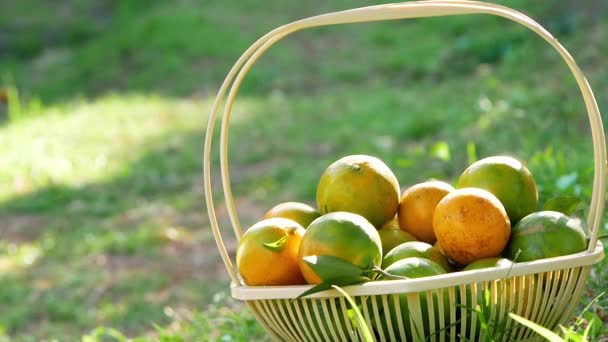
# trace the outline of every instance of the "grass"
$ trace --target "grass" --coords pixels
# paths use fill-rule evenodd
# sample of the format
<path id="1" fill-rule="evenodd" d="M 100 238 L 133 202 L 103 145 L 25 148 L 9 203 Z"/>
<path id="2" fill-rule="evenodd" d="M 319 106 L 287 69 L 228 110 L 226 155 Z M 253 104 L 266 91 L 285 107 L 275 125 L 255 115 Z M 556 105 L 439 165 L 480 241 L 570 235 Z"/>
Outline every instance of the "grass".
<path id="1" fill-rule="evenodd" d="M 74 339 L 103 340 L 103 336 L 179 341 L 211 336 L 211 340 L 246 340 L 253 336 L 262 338 L 263 331 L 242 305 L 227 297 L 227 278 L 215 250 L 206 215 L 200 171 L 206 116 L 215 92 L 232 63 L 252 41 L 276 26 L 309 15 L 372 3 L 363 1 L 288 3 L 272 0 L 261 6 L 255 1 L 108 2 L 103 6 L 95 2 L 72 0 L 57 6 L 27 0 L 0 5 L 0 21 L 7 24 L 9 35 L 0 36 L 0 83 L 19 90 L 20 113 L 8 119 L 9 109 L 0 103 L 0 116 L 6 116 L 0 127 L 0 288 L 0 334 L 11 340 Z M 402 187 L 433 177 L 453 182 L 471 159 L 505 152 L 525 159 L 540 186 L 541 202 L 555 195 L 577 195 L 589 201 L 592 177 L 592 150 L 583 104 L 574 82 L 559 57 L 524 30 L 497 18 L 466 16 L 339 26 L 299 32 L 270 50 L 248 75 L 233 114 L 229 146 L 232 184 L 243 225 L 253 224 L 268 207 L 283 200 L 313 201 L 317 178 L 330 162 L 346 154 L 365 153 L 380 156 L 395 172 Z M 607 106 L 608 76 L 603 56 L 608 52 L 606 14 L 600 1 L 578 6 L 569 2 L 548 1 L 541 4 L 515 0 L 504 3 L 537 17 L 570 50 L 588 76 L 602 109 Z M 608 277 L 605 260 L 593 269 L 582 305 L 604 289 Z M 217 202 L 223 226 L 229 232 L 224 206 Z M 600 313 L 608 306 L 605 296 L 591 310 Z"/>

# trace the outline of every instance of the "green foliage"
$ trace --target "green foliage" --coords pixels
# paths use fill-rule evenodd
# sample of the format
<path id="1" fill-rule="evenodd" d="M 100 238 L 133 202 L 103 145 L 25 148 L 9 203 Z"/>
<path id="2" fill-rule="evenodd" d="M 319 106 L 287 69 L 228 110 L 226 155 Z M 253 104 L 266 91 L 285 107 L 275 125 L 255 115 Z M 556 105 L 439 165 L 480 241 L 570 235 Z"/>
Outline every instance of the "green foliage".
<path id="1" fill-rule="evenodd" d="M 561 196 L 553 198 L 546 201 L 543 207 L 543 210 L 548 210 L 560 212 L 566 215 L 570 215 L 574 214 L 581 205 L 582 201 L 580 198 L 573 196 Z"/>

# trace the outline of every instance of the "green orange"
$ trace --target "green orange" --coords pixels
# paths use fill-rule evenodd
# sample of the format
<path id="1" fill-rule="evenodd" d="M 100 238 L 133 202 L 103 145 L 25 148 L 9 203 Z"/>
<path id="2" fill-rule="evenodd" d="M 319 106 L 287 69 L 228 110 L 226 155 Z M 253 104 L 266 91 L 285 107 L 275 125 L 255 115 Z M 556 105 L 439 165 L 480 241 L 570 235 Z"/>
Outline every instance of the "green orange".
<path id="1" fill-rule="evenodd" d="M 505 208 L 512 224 L 514 224 L 522 218 L 536 210 L 538 202 L 538 193 L 536 183 L 532 175 L 523 163 L 516 159 L 508 156 L 492 156 L 480 160 L 470 165 L 461 175 L 456 188 L 462 188 L 473 187 L 485 189 L 497 197 Z"/>
<path id="2" fill-rule="evenodd" d="M 492 258 L 486 258 L 477 260 L 471 263 L 464 268 L 463 271 L 475 270 L 487 268 L 498 267 L 503 267 L 510 266 L 514 263 L 510 260 L 505 258 L 497 257 Z"/>
<path id="3" fill-rule="evenodd" d="M 363 216 L 379 230 L 387 222 L 395 217 L 398 209 L 400 190 L 397 178 L 388 166 L 378 158 L 366 155 L 351 155 L 342 158 L 331 164 L 323 173 L 318 184 L 316 195 L 317 204 L 321 214 L 341 211 L 354 213 Z"/>
<path id="4" fill-rule="evenodd" d="M 305 231 L 303 227 L 294 221 L 282 218 L 271 218 L 256 223 L 244 233 L 237 246 L 236 257 L 237 268 L 245 283 L 252 286 L 291 285 L 305 284 L 299 265 L 298 249 Z"/>
<path id="5" fill-rule="evenodd" d="M 510 242 L 505 251 L 505 256 L 518 262 L 532 261 L 540 259 L 567 255 L 584 251 L 587 246 L 586 237 L 581 225 L 581 221 L 570 217 L 562 213 L 551 211 L 541 211 L 526 216 L 513 227 L 512 234 Z"/>
<path id="6" fill-rule="evenodd" d="M 320 214 L 316 209 L 309 205 L 304 203 L 298 202 L 284 202 L 274 206 L 270 209 L 264 214 L 263 219 L 271 218 L 276 217 L 280 217 L 290 219 L 298 223 L 303 227 L 306 228 L 312 221 L 320 216 Z"/>
<path id="7" fill-rule="evenodd" d="M 382 269 L 388 267 L 397 261 L 412 257 L 418 257 L 428 259 L 440 265 L 446 272 L 450 272 L 452 268 L 446 256 L 441 253 L 439 249 L 427 243 L 419 241 L 410 241 L 399 245 L 394 248 L 384 256 L 382 263 Z"/>
<path id="8" fill-rule="evenodd" d="M 411 241 L 416 241 L 416 238 L 411 234 L 407 232 L 400 229 L 396 220 L 392 220 L 383 226 L 378 232 L 380 236 L 382 244 L 382 248 L 384 255 L 400 244 Z"/>
<path id="9" fill-rule="evenodd" d="M 447 273 L 443 267 L 438 263 L 430 259 L 419 257 L 408 257 L 410 258 L 400 259 L 383 269 L 387 273 L 393 275 L 401 276 L 409 278 L 418 278 L 443 274 Z M 379 280 L 389 279 L 389 277 L 383 275 L 379 277 Z"/>
<path id="10" fill-rule="evenodd" d="M 362 216 L 356 214 L 344 212 L 333 212 L 322 216 L 311 223 L 303 237 L 299 249 L 299 263 L 304 277 L 309 284 L 319 284 L 323 280 L 303 261 L 304 257 L 316 255 L 321 256 L 325 255 L 337 257 L 349 262 L 363 269 L 370 269 L 374 266 L 380 266 L 382 258 L 382 247 L 380 237 L 374 226 Z"/>

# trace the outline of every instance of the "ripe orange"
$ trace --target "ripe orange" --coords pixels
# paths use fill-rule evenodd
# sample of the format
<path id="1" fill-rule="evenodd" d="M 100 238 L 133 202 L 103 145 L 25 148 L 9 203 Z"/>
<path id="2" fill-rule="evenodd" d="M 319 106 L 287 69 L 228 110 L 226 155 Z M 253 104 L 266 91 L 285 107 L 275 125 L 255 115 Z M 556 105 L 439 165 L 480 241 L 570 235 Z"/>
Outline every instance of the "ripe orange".
<path id="1" fill-rule="evenodd" d="M 433 228 L 433 215 L 436 207 L 440 200 L 455 189 L 450 184 L 439 181 L 430 181 L 417 184 L 405 190 L 401 197 L 398 213 L 398 219 L 400 228 L 414 235 L 418 240 L 432 244 L 437 240 Z"/>
<path id="2" fill-rule="evenodd" d="M 411 241 L 415 241 L 416 239 L 413 235 L 399 228 L 397 220 L 391 220 L 381 228 L 378 232 L 379 233 L 382 245 L 382 248 L 384 255 L 400 244 Z"/>
<path id="3" fill-rule="evenodd" d="M 278 204 L 270 209 L 264 214 L 263 219 L 271 218 L 276 217 L 280 217 L 290 219 L 298 223 L 303 227 L 306 228 L 312 221 L 320 216 L 320 214 L 316 209 L 309 205 L 304 203 L 296 202 L 284 202 L 279 204 Z"/>
<path id="4" fill-rule="evenodd" d="M 442 199 L 437 206 L 434 216 L 434 227 L 437 238 L 448 257 L 460 265 L 466 265 L 478 259 L 499 256 L 506 246 L 509 240 L 511 228 L 508 216 L 500 201 L 493 195 L 486 190 L 475 188 L 462 188 L 454 191 Z"/>
<path id="5" fill-rule="evenodd" d="M 320 179 L 317 189 L 316 198 L 319 211 L 323 214 L 340 211 L 356 213 L 364 217 L 378 229 L 395 216 L 399 205 L 399 195 L 400 191 L 397 178 L 386 164 L 379 159 L 368 155 L 350 155 L 342 158 L 333 163 L 325 170 Z"/>
<path id="6" fill-rule="evenodd" d="M 281 218 L 271 218 L 256 223 L 244 233 L 237 246 L 236 257 L 237 268 L 245 283 L 252 286 L 290 285 L 305 284 L 299 265 L 298 250 L 300 243 L 305 232 L 304 228 L 292 220 Z"/>
<path id="7" fill-rule="evenodd" d="M 538 202 L 538 194 L 535 181 L 531 173 L 521 162 L 514 158 L 506 156 L 493 156 L 478 161 L 472 164 L 463 172 L 458 181 L 457 188 L 475 187 L 484 189 L 490 192 L 498 198 L 506 210 L 512 224 L 514 224 L 522 218 L 536 210 Z"/>
<path id="8" fill-rule="evenodd" d="M 445 256 L 435 247 L 427 243 L 419 241 L 410 241 L 399 245 L 394 248 L 384 256 L 382 263 L 382 268 L 385 268 L 400 260 L 412 257 L 419 257 L 431 260 L 440 265 L 446 272 L 450 272 L 452 268 L 446 256 Z"/>
<path id="9" fill-rule="evenodd" d="M 303 261 L 303 257 L 315 255 L 319 256 L 326 255 L 341 258 L 361 268 L 365 269 L 380 265 L 382 256 L 382 247 L 378 231 L 363 217 L 356 214 L 344 212 L 334 212 L 322 216 L 311 223 L 303 237 L 299 249 L 299 261 L 303 276 L 309 284 L 319 284 L 323 280 Z"/>
<path id="10" fill-rule="evenodd" d="M 580 252 L 584 251 L 587 246 L 586 237 L 581 225 L 580 221 L 558 212 L 552 211 L 541 211 L 526 216 L 513 227 L 511 238 L 504 255 L 519 262 L 531 261 L 546 258 L 561 256 Z"/>

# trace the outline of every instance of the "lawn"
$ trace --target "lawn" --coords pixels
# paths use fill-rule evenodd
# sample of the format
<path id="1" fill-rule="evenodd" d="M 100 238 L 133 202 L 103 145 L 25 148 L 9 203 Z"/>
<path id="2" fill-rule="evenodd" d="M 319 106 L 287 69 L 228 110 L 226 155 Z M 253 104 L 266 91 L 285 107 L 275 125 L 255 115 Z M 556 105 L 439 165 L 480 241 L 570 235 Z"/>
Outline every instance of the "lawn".
<path id="1" fill-rule="evenodd" d="M 15 89 L 19 99 L 0 104 L 0 341 L 77 340 L 126 340 L 125 336 L 142 340 L 263 340 L 263 330 L 241 304 L 229 297 L 228 280 L 210 230 L 203 193 L 201 156 L 208 112 L 216 92 L 233 62 L 255 39 L 279 25 L 313 14 L 377 3 L 372 1 L 248 1 L 82 1 L 45 2 L 26 0 L 0 3 L 0 87 Z M 247 76 L 231 119 L 229 154 L 232 185 L 242 225 L 251 225 L 271 206 L 286 199 L 313 203 L 317 180 L 326 165 L 344 155 L 361 153 L 379 156 L 393 169 L 402 187 L 434 177 L 453 183 L 470 161 L 493 154 L 513 154 L 526 162 L 539 184 L 541 203 L 556 195 L 575 195 L 589 203 L 593 174 L 592 145 L 584 105 L 574 80 L 557 54 L 531 33 L 503 19 L 472 15 L 327 27 L 296 33 L 270 50 Z M 608 7 L 600 0 L 583 2 L 551 0 L 542 2 L 500 1 L 535 17 L 559 39 L 579 63 L 594 90 L 601 109 L 608 108 Z M 608 270 L 605 260 L 594 268 L 579 309 L 607 288 Z M 222 227 L 227 236 L 231 232 L 217 177 L 214 187 Z M 608 296 L 604 296 L 591 310 L 608 323 Z M 229 237 L 228 247 L 233 253 L 236 241 Z M 214 151 L 215 173 L 220 159 Z"/>

